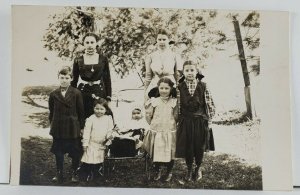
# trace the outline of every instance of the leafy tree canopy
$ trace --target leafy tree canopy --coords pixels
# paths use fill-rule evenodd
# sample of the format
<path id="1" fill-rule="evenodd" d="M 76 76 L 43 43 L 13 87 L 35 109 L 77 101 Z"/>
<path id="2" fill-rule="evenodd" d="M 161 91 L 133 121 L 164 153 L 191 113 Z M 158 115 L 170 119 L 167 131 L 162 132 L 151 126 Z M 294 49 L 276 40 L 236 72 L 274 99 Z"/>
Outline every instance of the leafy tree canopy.
<path id="1" fill-rule="evenodd" d="M 66 7 L 64 13 L 51 15 L 52 20 L 44 36 L 43 40 L 45 44 L 44 47 L 51 51 L 56 51 L 59 57 L 71 60 L 83 52 L 82 37 L 88 32 L 93 32 L 100 35 L 101 39 L 99 43 L 99 51 L 108 57 L 113 66 L 115 71 L 121 76 L 128 74 L 131 69 L 138 69 L 143 70 L 144 64 L 144 56 L 155 49 L 156 38 L 156 34 L 159 29 L 165 29 L 170 33 L 174 51 L 182 55 L 183 58 L 193 59 L 203 66 L 205 65 L 204 60 L 209 57 L 209 52 L 213 49 L 222 50 L 222 44 L 234 39 L 216 28 L 216 26 L 210 25 L 215 19 L 219 13 L 215 10 L 171 9 L 122 8 L 78 7 Z M 255 12 L 251 12 L 242 24 L 245 28 L 259 28 L 259 15 Z M 252 50 L 259 47 L 259 38 L 248 36 L 244 40 Z"/>

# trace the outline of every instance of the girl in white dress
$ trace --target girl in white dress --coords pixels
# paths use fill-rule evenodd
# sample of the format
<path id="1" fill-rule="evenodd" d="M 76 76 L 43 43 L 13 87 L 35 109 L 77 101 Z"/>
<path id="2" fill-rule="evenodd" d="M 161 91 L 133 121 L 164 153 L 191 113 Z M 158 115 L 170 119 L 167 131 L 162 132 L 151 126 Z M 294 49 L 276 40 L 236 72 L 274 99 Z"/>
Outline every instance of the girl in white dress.
<path id="1" fill-rule="evenodd" d="M 82 145 L 83 147 L 84 153 L 81 160 L 85 169 L 88 173 L 87 181 L 92 180 L 95 174 L 96 174 L 104 160 L 106 147 L 105 145 L 105 141 L 110 138 L 113 131 L 114 127 L 113 119 L 111 114 L 111 110 L 108 106 L 108 102 L 105 99 L 101 98 L 96 100 L 94 104 L 94 114 L 90 116 L 90 117 L 86 119 L 85 127 L 83 133 Z"/>

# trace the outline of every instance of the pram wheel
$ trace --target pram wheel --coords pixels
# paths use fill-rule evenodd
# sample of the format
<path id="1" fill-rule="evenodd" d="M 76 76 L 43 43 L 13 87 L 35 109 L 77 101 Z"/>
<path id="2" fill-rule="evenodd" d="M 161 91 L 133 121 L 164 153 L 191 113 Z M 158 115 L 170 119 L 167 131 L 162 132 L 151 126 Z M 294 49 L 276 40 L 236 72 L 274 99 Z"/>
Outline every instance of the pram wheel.
<path id="1" fill-rule="evenodd" d="M 103 177 L 104 175 L 104 168 L 105 167 L 101 166 L 100 167 L 98 170 L 99 175 Z"/>

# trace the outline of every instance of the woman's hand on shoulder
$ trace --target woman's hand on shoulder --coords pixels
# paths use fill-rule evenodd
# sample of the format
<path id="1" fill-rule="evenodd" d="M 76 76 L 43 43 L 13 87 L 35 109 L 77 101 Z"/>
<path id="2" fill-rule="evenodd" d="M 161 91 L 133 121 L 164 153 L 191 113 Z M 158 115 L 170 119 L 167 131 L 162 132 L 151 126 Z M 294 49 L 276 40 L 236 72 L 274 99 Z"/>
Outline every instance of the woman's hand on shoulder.
<path id="1" fill-rule="evenodd" d="M 152 105 L 152 97 L 151 99 L 147 98 L 149 99 L 145 100 L 145 106 L 146 110 L 148 108 Z"/>

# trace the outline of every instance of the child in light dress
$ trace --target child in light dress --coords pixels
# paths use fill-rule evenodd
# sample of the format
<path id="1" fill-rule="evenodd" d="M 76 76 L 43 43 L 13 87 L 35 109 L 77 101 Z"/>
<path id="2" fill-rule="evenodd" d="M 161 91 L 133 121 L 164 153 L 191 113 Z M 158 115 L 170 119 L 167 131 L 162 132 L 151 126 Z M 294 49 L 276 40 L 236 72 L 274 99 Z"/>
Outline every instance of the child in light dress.
<path id="1" fill-rule="evenodd" d="M 143 147 L 145 151 L 149 154 L 153 161 L 155 170 L 155 175 L 154 180 L 160 180 L 162 177 L 162 167 L 163 165 L 167 167 L 166 173 L 164 177 L 164 181 L 170 181 L 172 177 L 172 170 L 174 165 L 176 140 L 176 123 L 178 115 L 177 99 L 172 97 L 171 94 L 174 84 L 171 79 L 164 77 L 158 80 L 159 97 L 154 97 L 146 102 L 146 119 L 150 126 L 150 130 L 146 134 L 144 140 Z"/>
<path id="2" fill-rule="evenodd" d="M 87 180 L 88 181 L 92 180 L 97 173 L 101 166 L 104 161 L 105 153 L 106 146 L 105 145 L 106 140 L 111 138 L 112 133 L 114 128 L 114 124 L 113 119 L 111 115 L 111 110 L 108 105 L 108 103 L 104 98 L 100 98 L 94 102 L 94 114 L 87 118 L 84 129 L 83 134 L 82 144 L 84 152 L 81 161 L 82 161 L 82 165 L 87 171 L 88 175 Z"/>

